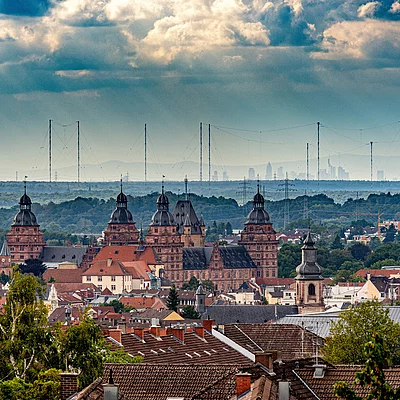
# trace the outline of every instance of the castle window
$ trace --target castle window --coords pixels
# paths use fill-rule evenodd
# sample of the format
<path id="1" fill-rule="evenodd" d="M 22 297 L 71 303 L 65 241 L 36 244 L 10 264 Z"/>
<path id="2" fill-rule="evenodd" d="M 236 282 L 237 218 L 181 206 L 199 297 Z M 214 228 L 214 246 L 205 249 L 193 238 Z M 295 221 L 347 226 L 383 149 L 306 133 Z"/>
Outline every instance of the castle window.
<path id="1" fill-rule="evenodd" d="M 308 295 L 311 296 L 315 296 L 316 294 L 315 289 L 315 285 L 311 283 L 310 285 L 309 283 L 308 290 Z"/>
<path id="2" fill-rule="evenodd" d="M 158 228 L 156 228 L 154 229 L 155 233 L 158 233 Z"/>
<path id="3" fill-rule="evenodd" d="M 275 277 L 275 270 L 273 270 L 272 273 L 272 277 Z"/>
<path id="4" fill-rule="evenodd" d="M 20 251 L 23 251 L 24 250 L 24 246 L 20 246 Z"/>
<path id="5" fill-rule="evenodd" d="M 261 277 L 261 271 L 259 270 L 257 270 L 257 277 Z"/>

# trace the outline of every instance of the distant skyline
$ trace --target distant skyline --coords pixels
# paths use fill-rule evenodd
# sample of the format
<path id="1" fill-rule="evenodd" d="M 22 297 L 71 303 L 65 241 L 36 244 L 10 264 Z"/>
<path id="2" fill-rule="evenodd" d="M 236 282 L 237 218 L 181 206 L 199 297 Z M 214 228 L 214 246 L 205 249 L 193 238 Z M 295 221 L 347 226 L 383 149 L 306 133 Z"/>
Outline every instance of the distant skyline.
<path id="1" fill-rule="evenodd" d="M 20 178 L 47 180 L 48 146 L 48 119 L 54 120 L 53 149 L 53 170 L 61 181 L 77 179 L 71 167 L 76 164 L 76 120 L 81 121 L 82 165 L 102 164 L 115 159 L 125 163 L 143 162 L 143 124 L 148 126 L 148 162 L 159 166 L 149 176 L 149 180 L 161 180 L 163 165 L 186 161 L 199 162 L 199 122 L 212 125 L 211 159 L 220 176 L 230 166 L 242 166 L 245 170 L 256 165 L 305 162 L 306 143 L 310 142 L 310 159 L 316 158 L 316 122 L 321 121 L 321 157 L 330 157 L 349 172 L 352 179 L 369 179 L 369 142 L 374 141 L 374 177 L 378 170 L 388 170 L 387 179 L 396 178 L 397 158 L 400 148 L 400 1 L 310 0 L 267 1 L 257 0 L 127 0 L 0 0 L 0 137 L 3 151 L 0 180 L 14 180 L 17 169 Z M 114 166 L 110 171 L 91 173 L 82 169 L 82 180 L 95 180 L 125 172 Z M 207 124 L 204 130 L 204 180 L 208 179 Z M 194 178 L 198 173 L 179 170 L 175 167 L 166 179 L 177 180 L 187 173 Z M 138 169 L 129 173 L 132 180 L 144 179 Z M 310 172 L 317 173 L 314 160 Z"/>

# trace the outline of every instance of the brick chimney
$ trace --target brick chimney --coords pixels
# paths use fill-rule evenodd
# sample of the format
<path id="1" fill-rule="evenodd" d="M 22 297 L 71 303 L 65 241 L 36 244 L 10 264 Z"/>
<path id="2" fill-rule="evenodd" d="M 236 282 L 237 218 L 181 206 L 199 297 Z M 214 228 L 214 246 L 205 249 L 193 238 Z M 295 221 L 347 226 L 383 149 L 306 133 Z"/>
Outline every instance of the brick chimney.
<path id="1" fill-rule="evenodd" d="M 204 329 L 211 333 L 212 331 L 212 326 L 215 325 L 215 320 L 210 320 L 206 319 L 208 320 L 203 320 L 203 325 Z"/>
<path id="2" fill-rule="evenodd" d="M 271 371 L 273 371 L 273 362 L 278 359 L 278 353 L 277 351 L 269 352 L 265 352 L 259 351 L 261 352 L 255 352 L 255 363 L 259 363 L 270 370 Z"/>
<path id="3" fill-rule="evenodd" d="M 150 334 L 157 338 L 160 338 L 161 327 L 157 325 L 154 325 L 150 327 Z"/>
<path id="4" fill-rule="evenodd" d="M 125 334 L 126 332 L 127 334 L 127 322 L 125 321 L 120 321 L 118 324 L 118 329 L 122 331 L 121 332 Z"/>
<path id="5" fill-rule="evenodd" d="M 115 340 L 119 343 L 122 344 L 122 331 L 117 329 L 114 329 L 109 331 L 109 336 Z"/>
<path id="6" fill-rule="evenodd" d="M 112 258 L 108 258 L 107 261 L 107 267 L 110 267 L 112 263 L 113 259 L 112 261 Z"/>
<path id="7" fill-rule="evenodd" d="M 184 343 L 184 329 L 176 328 L 172 328 L 172 332 L 173 336 L 179 340 L 183 343 Z"/>
<path id="8" fill-rule="evenodd" d="M 144 340 L 144 329 L 142 328 L 134 328 L 134 329 L 133 333 L 137 336 L 142 340 Z"/>
<path id="9" fill-rule="evenodd" d="M 238 398 L 251 389 L 251 374 L 247 373 L 240 373 L 236 374 L 236 394 L 237 398 Z"/>
<path id="10" fill-rule="evenodd" d="M 205 335 L 204 332 L 204 327 L 195 327 L 194 330 L 196 335 L 202 338 L 203 340 Z"/>
<path id="11" fill-rule="evenodd" d="M 60 373 L 60 386 L 61 400 L 65 400 L 67 399 L 78 391 L 78 374 L 76 373 Z"/>

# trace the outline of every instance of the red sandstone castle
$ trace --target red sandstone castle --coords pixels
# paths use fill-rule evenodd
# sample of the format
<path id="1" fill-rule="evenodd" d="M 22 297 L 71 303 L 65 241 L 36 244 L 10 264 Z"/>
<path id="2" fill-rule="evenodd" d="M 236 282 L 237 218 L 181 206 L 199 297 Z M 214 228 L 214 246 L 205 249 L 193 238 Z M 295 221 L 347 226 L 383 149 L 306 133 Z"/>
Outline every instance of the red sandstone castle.
<path id="1" fill-rule="evenodd" d="M 116 208 L 113 212 L 107 228 L 104 232 L 104 245 L 109 246 L 121 246 L 140 245 L 152 248 L 158 262 L 164 265 L 164 276 L 179 286 L 194 276 L 198 279 L 213 281 L 217 290 L 237 289 L 244 281 L 254 278 L 269 278 L 278 277 L 277 257 L 278 249 L 278 242 L 268 214 L 264 207 L 264 198 L 258 189 L 253 199 L 253 206 L 248 216 L 238 245 L 220 245 L 216 244 L 212 247 L 205 247 L 204 242 L 206 230 L 203 218 L 198 219 L 186 189 L 185 198 L 178 200 L 173 211 L 169 212 L 169 200 L 164 191 L 164 184 L 156 205 L 157 209 L 152 218 L 145 241 L 138 230 L 128 207 L 128 197 L 123 193 L 121 181 L 121 191 L 117 197 Z M 6 235 L 12 262 L 19 263 L 31 258 L 39 258 L 46 245 L 35 216 L 31 210 L 31 199 L 26 195 L 26 183 L 24 193 L 20 200 L 20 212 L 16 215 L 11 231 Z"/>

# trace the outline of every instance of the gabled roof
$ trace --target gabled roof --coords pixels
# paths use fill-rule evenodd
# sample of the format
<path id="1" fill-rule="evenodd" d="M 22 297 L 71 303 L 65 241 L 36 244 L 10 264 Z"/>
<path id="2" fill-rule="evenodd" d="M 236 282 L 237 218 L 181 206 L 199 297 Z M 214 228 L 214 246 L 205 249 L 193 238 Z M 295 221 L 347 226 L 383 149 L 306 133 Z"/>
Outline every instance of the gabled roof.
<path id="1" fill-rule="evenodd" d="M 131 273 L 127 271 L 123 264 L 118 260 L 112 259 L 111 263 L 107 260 L 100 260 L 95 262 L 89 269 L 82 273 L 82 276 L 120 276 L 131 275 Z"/>
<path id="2" fill-rule="evenodd" d="M 120 260 L 121 262 L 138 261 L 142 260 L 146 262 L 151 265 L 157 265 L 154 252 L 151 247 L 144 247 L 144 250 L 140 250 L 138 246 L 104 246 L 97 254 L 93 262 L 95 262 L 99 260 L 116 259 Z"/>
<path id="3" fill-rule="evenodd" d="M 103 399 L 103 383 L 108 383 L 111 368 L 114 382 L 118 385 L 119 393 L 124 400 L 157 400 L 171 398 L 180 398 L 187 400 L 191 399 L 224 400 L 234 398 L 236 392 L 235 375 L 241 371 L 235 366 L 188 365 L 151 365 L 143 364 L 106 364 L 104 374 L 103 381 L 97 380 L 70 400 L 82 400 Z"/>
<path id="4" fill-rule="evenodd" d="M 43 274 L 43 278 L 47 283 L 52 277 L 56 283 L 82 283 L 82 269 L 47 269 Z"/>
<path id="5" fill-rule="evenodd" d="M 45 246 L 42 251 L 40 256 L 40 260 L 45 263 L 60 263 L 68 261 L 77 264 L 79 267 L 83 258 L 87 251 L 88 247 L 86 246 Z"/>
<path id="6" fill-rule="evenodd" d="M 236 323 L 263 323 L 281 318 L 288 315 L 298 314 L 298 306 L 272 305 L 212 305 L 207 308 L 204 318 L 205 319 L 209 318 L 215 320 L 217 324 L 223 324 L 221 325 Z"/>
<path id="7" fill-rule="evenodd" d="M 122 334 L 122 343 L 125 351 L 134 356 L 141 356 L 144 358 L 143 362 L 149 364 L 186 364 L 203 365 L 207 364 L 216 365 L 224 365 L 249 366 L 254 365 L 252 361 L 235 350 L 222 342 L 206 331 L 204 331 L 204 340 L 194 333 L 184 333 L 184 343 L 176 339 L 174 335 L 163 336 L 157 339 L 148 332 L 144 331 L 144 341 L 143 341 L 131 334 Z"/>
<path id="8" fill-rule="evenodd" d="M 1 256 L 5 256 L 6 257 L 10 256 L 10 253 L 7 242 L 8 241 L 4 240 L 0 253 Z"/>
<path id="9" fill-rule="evenodd" d="M 147 281 L 151 280 L 150 279 L 148 274 L 152 272 L 148 265 L 146 261 L 140 260 L 142 261 L 138 261 L 124 262 L 123 264 L 127 271 L 131 272 L 133 277 L 136 277 L 141 278 Z"/>
<path id="10" fill-rule="evenodd" d="M 269 352 L 275 350 L 280 351 L 280 356 L 283 361 L 291 360 L 299 358 L 311 357 L 315 352 L 315 345 L 317 340 L 320 347 L 323 343 L 323 339 L 312 333 L 297 325 L 283 324 L 228 324 L 224 326 L 224 335 L 247 350 L 253 353 L 261 351 Z"/>
<path id="11" fill-rule="evenodd" d="M 192 234 L 201 234 L 201 229 L 200 222 L 197 216 L 190 200 L 178 200 L 176 204 L 175 208 L 173 212 L 174 220 L 180 234 L 183 234 L 185 224 L 190 225 L 192 230 Z"/>

